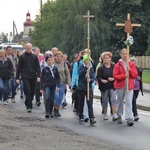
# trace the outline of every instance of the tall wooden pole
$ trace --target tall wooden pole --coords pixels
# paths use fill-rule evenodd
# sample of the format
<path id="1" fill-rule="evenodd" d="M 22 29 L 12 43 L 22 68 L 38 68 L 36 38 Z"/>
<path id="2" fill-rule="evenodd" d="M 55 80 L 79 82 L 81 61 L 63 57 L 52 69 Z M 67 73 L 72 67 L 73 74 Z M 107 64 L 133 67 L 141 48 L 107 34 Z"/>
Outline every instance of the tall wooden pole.
<path id="1" fill-rule="evenodd" d="M 88 56 L 88 62 L 89 64 L 90 50 L 90 18 L 93 18 L 94 16 L 95 15 L 90 15 L 90 10 L 89 12 L 88 10 L 87 15 L 83 15 L 83 17 L 87 18 L 87 42 Z M 89 100 L 89 93 L 90 95 L 89 90 L 90 92 L 89 87 L 89 82 L 87 82 L 87 100 Z M 89 66 L 87 70 L 87 78 L 91 77 L 89 75 L 90 68 L 90 64 L 87 66 Z"/>
<path id="2" fill-rule="evenodd" d="M 42 19 L 42 3 L 43 5 L 42 0 L 40 0 L 40 5 L 41 17 L 41 21 Z"/>
<path id="3" fill-rule="evenodd" d="M 125 23 L 116 23 L 116 26 L 124 26 L 125 27 L 124 31 L 127 33 L 127 38 L 129 38 L 130 34 L 133 30 L 131 29 L 134 27 L 141 27 L 141 24 L 132 24 L 130 19 L 130 15 L 128 12 L 127 17 L 127 21 L 126 19 Z M 130 45 L 127 45 L 127 58 L 126 63 L 128 67 L 129 65 L 129 61 L 130 49 Z M 128 93 L 129 88 L 128 90 L 129 87 L 128 86 L 128 80 L 130 79 L 126 78 L 126 90 Z"/>

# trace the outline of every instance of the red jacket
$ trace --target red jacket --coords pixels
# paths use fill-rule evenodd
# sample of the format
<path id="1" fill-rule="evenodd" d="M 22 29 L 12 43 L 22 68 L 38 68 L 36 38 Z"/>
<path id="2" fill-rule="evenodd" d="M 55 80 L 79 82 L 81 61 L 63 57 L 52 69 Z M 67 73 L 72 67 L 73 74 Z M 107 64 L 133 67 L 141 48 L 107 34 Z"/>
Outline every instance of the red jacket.
<path id="1" fill-rule="evenodd" d="M 122 62 L 120 61 L 118 61 L 118 64 L 117 62 L 113 70 L 113 76 L 115 80 L 114 83 L 114 87 L 115 89 L 119 89 L 123 88 L 126 80 L 124 67 Z M 135 89 L 134 88 L 133 79 L 138 77 L 136 76 L 138 75 L 137 72 L 136 68 L 133 62 L 130 61 L 129 63 L 130 69 L 129 74 L 129 78 L 128 82 L 129 90 Z"/>

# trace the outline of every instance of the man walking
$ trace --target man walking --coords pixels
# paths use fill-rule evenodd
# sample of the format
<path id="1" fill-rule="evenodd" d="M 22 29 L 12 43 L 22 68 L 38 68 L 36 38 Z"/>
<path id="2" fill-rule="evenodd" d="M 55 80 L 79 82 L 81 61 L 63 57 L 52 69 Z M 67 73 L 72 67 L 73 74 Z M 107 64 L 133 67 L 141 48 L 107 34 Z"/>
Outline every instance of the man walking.
<path id="1" fill-rule="evenodd" d="M 40 67 L 38 59 L 36 55 L 32 53 L 32 45 L 31 43 L 27 43 L 25 46 L 25 53 L 22 54 L 19 59 L 17 71 L 16 76 L 16 81 L 19 85 L 20 81 L 19 82 L 20 74 L 23 81 L 24 88 L 24 92 L 26 97 L 25 101 L 25 105 L 27 109 L 27 112 L 31 112 L 32 110 L 32 101 L 34 96 L 35 90 L 35 83 L 37 79 L 37 82 L 40 82 Z"/>

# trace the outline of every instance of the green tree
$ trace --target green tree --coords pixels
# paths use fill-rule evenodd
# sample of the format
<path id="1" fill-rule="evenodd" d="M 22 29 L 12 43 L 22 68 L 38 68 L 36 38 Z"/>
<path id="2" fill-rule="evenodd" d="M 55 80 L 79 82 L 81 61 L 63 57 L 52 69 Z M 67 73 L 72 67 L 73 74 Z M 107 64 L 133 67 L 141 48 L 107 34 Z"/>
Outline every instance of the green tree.
<path id="1" fill-rule="evenodd" d="M 148 34 L 149 32 L 147 27 L 149 26 L 150 18 L 150 1 L 142 0 L 136 0 L 132 1 L 124 0 L 103 0 L 104 6 L 105 15 L 111 23 L 111 29 L 113 33 L 110 43 L 112 46 L 113 51 L 116 51 L 122 48 L 123 47 L 125 47 L 124 42 L 126 39 L 126 34 L 123 27 L 116 27 L 116 23 L 123 22 L 125 21 L 127 17 L 127 13 L 130 13 L 131 15 L 131 22 L 135 23 L 139 23 L 142 24 L 142 27 L 138 28 L 133 28 L 133 33 L 130 34 L 133 36 L 135 42 L 134 43 L 131 47 L 130 49 L 131 54 L 139 55 L 143 55 L 147 49 L 148 43 L 147 44 Z"/>
<path id="2" fill-rule="evenodd" d="M 3 31 L 2 34 L 2 43 L 7 43 L 8 42 L 7 33 L 6 35 Z"/>
<path id="3" fill-rule="evenodd" d="M 45 50 L 45 49 L 49 49 L 54 46 L 58 46 L 61 51 L 67 52 L 69 56 L 70 56 L 75 53 L 86 48 L 87 42 L 86 37 L 87 39 L 87 22 L 85 18 L 82 17 L 87 13 L 88 9 L 89 10 L 91 14 L 95 16 L 95 18 L 91 20 L 90 32 L 90 36 L 91 42 L 90 47 L 92 51 L 92 56 L 93 58 L 98 60 L 98 58 L 102 51 L 105 51 L 109 49 L 108 44 L 108 42 L 110 38 L 111 33 L 109 29 L 109 24 L 106 19 L 103 15 L 102 8 L 102 2 L 99 0 L 92 1 L 90 0 L 56 0 L 58 1 L 52 3 L 52 2 L 48 1 L 43 7 L 42 16 L 42 20 L 40 20 L 40 17 L 37 17 L 35 24 L 34 23 L 35 29 L 33 33 L 32 31 L 32 42 Z"/>

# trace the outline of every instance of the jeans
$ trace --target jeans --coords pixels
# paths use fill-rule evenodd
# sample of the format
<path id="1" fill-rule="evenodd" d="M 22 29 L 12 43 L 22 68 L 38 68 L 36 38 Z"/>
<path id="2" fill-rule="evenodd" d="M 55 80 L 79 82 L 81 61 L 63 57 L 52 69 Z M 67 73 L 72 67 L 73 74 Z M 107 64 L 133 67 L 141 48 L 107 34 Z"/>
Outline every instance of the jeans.
<path id="1" fill-rule="evenodd" d="M 4 80 L 0 78 L 0 98 L 2 101 L 2 97 L 4 102 L 5 101 L 8 99 L 9 89 L 9 80 Z"/>
<path id="2" fill-rule="evenodd" d="M 60 85 L 59 89 L 60 87 L 60 90 L 59 91 L 55 91 L 55 97 L 54 104 L 59 107 L 60 107 L 63 97 L 63 96 L 65 92 L 66 85 Z"/>
<path id="3" fill-rule="evenodd" d="M 10 83 L 9 88 L 9 97 L 11 94 L 11 99 L 14 98 L 15 98 L 16 93 L 16 89 L 18 85 L 16 83 L 16 78 L 15 77 L 11 80 L 9 80 L 9 85 Z"/>
<path id="4" fill-rule="evenodd" d="M 24 81 L 20 80 L 20 96 L 23 96 L 24 95 L 24 91 L 23 82 Z"/>
<path id="5" fill-rule="evenodd" d="M 32 78 L 34 79 L 30 78 L 32 79 L 24 79 L 26 78 L 22 79 L 23 81 L 24 88 L 24 92 L 26 97 L 25 102 L 25 106 L 28 108 L 26 109 L 31 108 L 32 110 L 32 102 L 35 92 L 35 83 L 36 79 Z"/>
<path id="6" fill-rule="evenodd" d="M 51 87 L 45 87 L 45 91 L 44 89 L 45 93 L 45 107 L 46 113 L 52 113 L 54 101 L 55 95 L 55 88 L 54 87 L 50 88 Z"/>

